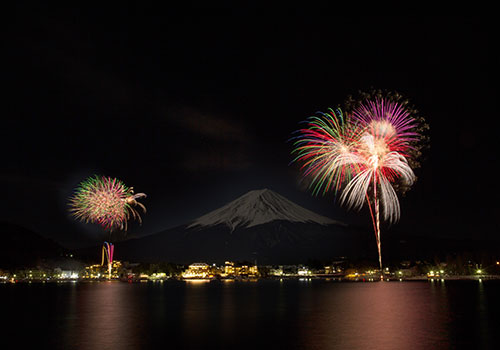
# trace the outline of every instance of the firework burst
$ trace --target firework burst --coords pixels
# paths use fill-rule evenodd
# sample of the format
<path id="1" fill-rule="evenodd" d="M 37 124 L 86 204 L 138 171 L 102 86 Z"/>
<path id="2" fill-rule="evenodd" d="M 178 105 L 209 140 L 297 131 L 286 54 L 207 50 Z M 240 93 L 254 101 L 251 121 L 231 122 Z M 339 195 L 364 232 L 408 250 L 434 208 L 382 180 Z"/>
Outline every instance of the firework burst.
<path id="1" fill-rule="evenodd" d="M 378 248 L 380 269 L 382 265 L 380 234 L 380 208 L 383 213 L 383 219 L 391 223 L 397 222 L 400 215 L 399 201 L 394 187 L 399 185 L 403 188 L 409 188 L 416 179 L 409 162 L 418 149 L 415 145 L 421 136 L 415 131 L 418 123 L 404 103 L 388 98 L 379 97 L 372 99 L 367 99 L 357 103 L 349 114 L 344 117 L 341 111 L 320 113 L 320 117 L 309 118 L 307 127 L 298 131 L 299 135 L 295 139 L 293 153 L 298 154 L 292 162 L 301 162 L 303 175 L 311 179 L 311 189 L 314 194 L 325 193 L 332 189 L 336 193 L 342 189 L 340 202 L 350 208 L 359 209 L 368 204 L 373 224 Z"/>
<path id="2" fill-rule="evenodd" d="M 74 217 L 85 223 L 97 223 L 105 229 L 112 231 L 116 229 L 127 230 L 127 222 L 131 217 L 143 223 L 138 211 L 133 207 L 138 206 L 146 213 L 146 207 L 136 200 L 147 196 L 143 193 L 134 194 L 133 187 L 128 187 L 121 181 L 115 178 L 96 175 L 85 180 L 77 187 L 74 194 L 69 200 L 70 211 Z"/>
<path id="3" fill-rule="evenodd" d="M 311 117 L 306 121 L 307 127 L 296 131 L 300 134 L 293 138 L 295 148 L 292 153 L 297 155 L 292 162 L 301 161 L 304 176 L 311 178 L 310 188 L 314 194 L 326 194 L 329 190 L 339 191 L 343 184 L 350 179 L 358 171 L 358 155 L 354 152 L 357 145 L 356 143 L 360 136 L 360 129 L 353 123 L 345 119 L 340 109 L 335 111 L 331 109 L 326 113 L 318 112 L 317 116 Z"/>

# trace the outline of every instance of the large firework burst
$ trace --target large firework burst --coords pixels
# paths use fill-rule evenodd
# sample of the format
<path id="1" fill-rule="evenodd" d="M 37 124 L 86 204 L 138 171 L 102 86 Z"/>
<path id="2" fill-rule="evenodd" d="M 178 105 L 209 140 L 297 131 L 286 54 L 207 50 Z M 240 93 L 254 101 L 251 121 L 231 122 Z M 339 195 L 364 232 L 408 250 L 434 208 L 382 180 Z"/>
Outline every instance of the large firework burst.
<path id="1" fill-rule="evenodd" d="M 337 193 L 342 187 L 343 189 L 339 200 L 349 208 L 361 209 L 364 204 L 368 204 L 374 228 L 378 248 L 380 269 L 382 265 L 380 234 L 380 207 L 382 208 L 383 218 L 391 224 L 399 220 L 400 208 L 395 188 L 409 189 L 416 179 L 410 163 L 419 150 L 416 144 L 420 138 L 417 119 L 413 117 L 411 108 L 392 95 L 384 97 L 377 96 L 350 104 L 350 112 L 344 117 L 341 111 L 325 113 L 320 113 L 320 117 L 313 117 L 308 120 L 308 128 L 299 130 L 299 135 L 294 144 L 297 155 L 293 161 L 301 162 L 304 176 L 312 178 L 310 186 L 314 194 L 324 193 L 332 189 Z"/>
<path id="2" fill-rule="evenodd" d="M 86 223 L 97 223 L 105 229 L 112 231 L 116 229 L 127 230 L 127 221 L 132 217 L 142 223 L 142 220 L 137 210 L 133 207 L 138 206 L 146 213 L 146 207 L 136 200 L 147 196 L 143 193 L 134 194 L 133 187 L 128 187 L 121 181 L 115 178 L 96 175 L 88 178 L 79 184 L 69 202 L 70 212 L 78 219 Z"/>

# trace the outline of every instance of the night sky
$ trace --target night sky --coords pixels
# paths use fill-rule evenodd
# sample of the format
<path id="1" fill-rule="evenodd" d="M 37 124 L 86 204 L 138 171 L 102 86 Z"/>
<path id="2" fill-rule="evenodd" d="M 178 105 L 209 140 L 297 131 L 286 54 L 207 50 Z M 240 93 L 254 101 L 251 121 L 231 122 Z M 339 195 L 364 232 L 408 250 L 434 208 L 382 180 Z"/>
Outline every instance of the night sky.
<path id="1" fill-rule="evenodd" d="M 102 237 L 101 229 L 76 222 L 67 214 L 67 200 L 78 183 L 93 173 L 117 177 L 137 191 L 148 193 L 143 226 L 131 222 L 128 235 L 132 237 L 156 232 L 185 223 L 253 189 L 268 188 L 313 211 L 348 223 L 370 227 L 368 212 L 348 212 L 335 202 L 333 194 L 322 198 L 313 198 L 300 182 L 298 166 L 290 165 L 292 145 L 287 141 L 302 121 L 316 112 L 341 105 L 349 95 L 375 88 L 397 91 L 410 100 L 430 124 L 431 149 L 424 154 L 417 184 L 401 200 L 402 221 L 389 229 L 402 234 L 468 237 L 498 240 L 500 208 L 497 197 L 500 190 L 494 168 L 498 160 L 498 119 L 493 82 L 494 43 L 492 20 L 479 17 L 362 17 L 320 8 L 313 12 L 285 9 L 272 14 L 260 9 L 198 8 L 184 9 L 152 8 L 74 9 L 23 7 L 13 12 L 8 23 L 3 78 L 5 100 L 2 121 L 2 183 L 1 220 L 23 225 L 70 247 L 88 245 Z"/>

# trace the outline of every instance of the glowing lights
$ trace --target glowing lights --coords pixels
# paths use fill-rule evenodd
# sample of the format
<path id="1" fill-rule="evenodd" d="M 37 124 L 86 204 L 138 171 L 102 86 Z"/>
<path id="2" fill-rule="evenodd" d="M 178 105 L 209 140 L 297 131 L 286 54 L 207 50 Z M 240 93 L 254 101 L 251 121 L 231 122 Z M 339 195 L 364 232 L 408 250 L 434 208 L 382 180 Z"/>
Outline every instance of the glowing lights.
<path id="1" fill-rule="evenodd" d="M 246 265 L 240 265 L 230 261 L 226 261 L 224 266 L 218 266 L 215 264 L 210 265 L 205 263 L 192 263 L 181 275 L 183 279 L 199 279 L 230 278 L 254 278 L 259 276 L 258 268 L 256 265 L 252 266 Z"/>
<path id="2" fill-rule="evenodd" d="M 344 115 L 339 108 L 308 119 L 307 127 L 298 131 L 299 136 L 293 138 L 295 148 L 292 153 L 298 154 L 292 162 L 302 162 L 303 177 L 311 178 L 310 187 L 314 195 L 332 190 L 336 193 L 343 187 L 340 198 L 341 204 L 345 204 L 348 208 L 359 209 L 368 204 L 375 233 L 379 257 L 379 265 L 382 270 L 380 231 L 380 209 L 383 214 L 383 219 L 391 223 L 397 222 L 400 215 L 400 208 L 394 185 L 409 189 L 416 179 L 409 162 L 412 158 L 415 143 L 420 139 L 416 131 L 417 123 L 405 104 L 396 99 L 378 97 L 357 102 L 351 113 Z"/>
<path id="3" fill-rule="evenodd" d="M 306 267 L 299 267 L 297 271 L 297 274 L 300 276 L 311 276 L 313 272 Z"/>
<path id="4" fill-rule="evenodd" d="M 208 264 L 204 263 L 194 263 L 190 265 L 189 266 L 188 270 L 187 270 L 182 273 L 182 277 L 185 279 L 191 279 L 208 278 L 208 277 L 210 273 L 209 269 L 210 267 Z"/>
<path id="5" fill-rule="evenodd" d="M 149 277 L 150 280 L 159 280 L 161 281 L 166 279 L 167 277 L 166 273 L 162 272 L 157 272 L 159 273 L 154 273 L 150 276 Z"/>
<path id="6" fill-rule="evenodd" d="M 78 272 L 72 271 L 62 271 L 60 275 L 59 276 L 60 279 L 78 279 L 79 277 L 79 276 Z"/>

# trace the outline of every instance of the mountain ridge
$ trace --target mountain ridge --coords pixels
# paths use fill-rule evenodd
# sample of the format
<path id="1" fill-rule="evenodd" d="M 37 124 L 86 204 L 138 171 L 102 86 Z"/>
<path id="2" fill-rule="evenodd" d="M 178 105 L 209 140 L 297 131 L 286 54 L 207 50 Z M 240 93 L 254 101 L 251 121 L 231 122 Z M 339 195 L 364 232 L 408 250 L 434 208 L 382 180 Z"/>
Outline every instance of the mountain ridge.
<path id="1" fill-rule="evenodd" d="M 4 221 L 0 221 L 0 234 L 2 241 L 0 245 L 0 268 L 7 268 L 27 266 L 34 266 L 41 263 L 46 260 L 59 256 L 65 249 L 53 240 L 46 238 L 37 232 L 19 225 Z"/>
<path id="2" fill-rule="evenodd" d="M 254 190 L 250 191 L 225 205 L 202 216 L 192 221 L 186 228 L 191 228 L 199 226 L 214 226 L 220 224 L 226 224 L 233 232 L 237 226 L 243 226 L 247 228 L 263 224 L 277 220 L 281 220 L 293 222 L 312 222 L 324 225 L 334 224 L 343 225 L 346 224 L 315 213 L 296 204 L 275 192 L 266 188 L 267 189 Z"/>

